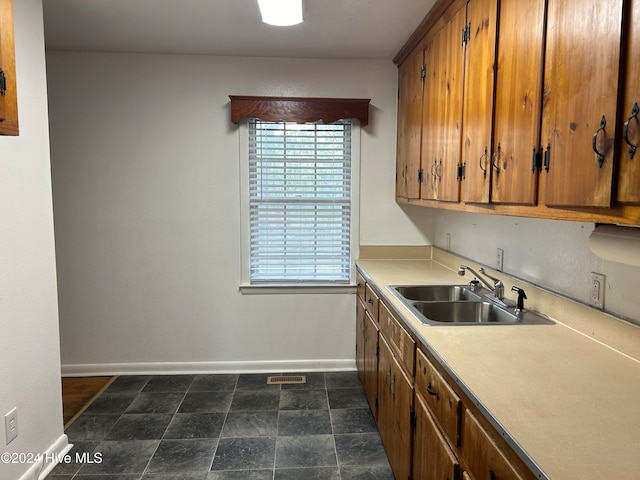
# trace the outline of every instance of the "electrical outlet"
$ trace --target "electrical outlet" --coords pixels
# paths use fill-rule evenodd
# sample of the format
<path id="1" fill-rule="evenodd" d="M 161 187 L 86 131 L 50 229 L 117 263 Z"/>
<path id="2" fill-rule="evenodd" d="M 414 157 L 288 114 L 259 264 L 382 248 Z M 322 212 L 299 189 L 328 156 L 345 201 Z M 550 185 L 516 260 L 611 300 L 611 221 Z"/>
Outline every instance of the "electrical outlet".
<path id="1" fill-rule="evenodd" d="M 497 248 L 496 261 L 496 270 L 499 271 L 503 271 L 503 266 L 504 250 L 499 248 Z"/>
<path id="2" fill-rule="evenodd" d="M 15 407 L 4 416 L 5 421 L 6 441 L 7 445 L 12 441 L 18 436 L 18 428 L 17 407 Z"/>
<path id="3" fill-rule="evenodd" d="M 600 309 L 604 309 L 604 296 L 606 283 L 606 279 L 605 275 L 594 272 L 591 272 L 590 304 L 595 307 Z"/>
<path id="4" fill-rule="evenodd" d="M 451 250 L 451 235 L 452 234 L 448 233 L 446 235 L 446 250 L 449 251 Z"/>

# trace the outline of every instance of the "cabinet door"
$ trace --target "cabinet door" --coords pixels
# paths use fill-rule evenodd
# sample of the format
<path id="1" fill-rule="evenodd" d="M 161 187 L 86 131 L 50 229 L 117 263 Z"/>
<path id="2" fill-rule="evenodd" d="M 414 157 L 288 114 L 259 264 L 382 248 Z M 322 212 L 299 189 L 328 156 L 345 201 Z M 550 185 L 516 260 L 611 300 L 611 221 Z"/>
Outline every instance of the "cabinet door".
<path id="1" fill-rule="evenodd" d="M 543 73 L 545 0 L 501 0 L 500 7 L 493 136 L 495 153 L 491 190 L 491 203 L 500 203 L 534 205 L 537 199 L 538 173 L 536 158 L 540 143 Z"/>
<path id="2" fill-rule="evenodd" d="M 463 431 L 462 438 L 462 454 L 475 478 L 482 479 L 486 478 L 496 480 L 523 480 L 523 477 L 516 471 L 500 449 L 469 410 L 465 410 Z"/>
<path id="3" fill-rule="evenodd" d="M 18 120 L 17 93 L 15 62 L 13 16 L 13 7 L 12 0 L 0 0 L 0 68 L 4 73 L 6 86 L 6 90 L 0 95 L 0 135 L 19 135 Z"/>
<path id="4" fill-rule="evenodd" d="M 434 35 L 431 43 L 425 50 L 425 58 L 426 72 L 423 117 L 423 139 L 422 158 L 423 180 L 426 187 L 421 198 L 458 202 L 460 197 L 458 167 L 460 162 L 463 79 L 463 67 L 464 57 L 460 37 L 464 22 L 464 7 L 452 14 L 441 30 Z"/>
<path id="5" fill-rule="evenodd" d="M 422 83 L 423 52 L 420 45 L 399 67 L 398 78 L 398 129 L 396 169 L 396 197 L 410 199 L 420 198 L 420 184 L 418 177 L 421 166 L 420 161 L 421 140 L 422 126 L 423 87 Z"/>
<path id="6" fill-rule="evenodd" d="M 469 0 L 467 6 L 467 38 L 465 56 L 464 105 L 462 161 L 465 166 L 465 178 L 462 183 L 462 198 L 463 202 L 488 203 L 490 198 L 491 162 L 493 157 L 492 146 L 492 123 L 494 90 L 497 17 L 497 0 Z M 523 24 L 520 28 L 530 28 Z"/>
<path id="7" fill-rule="evenodd" d="M 365 379 L 365 327 L 366 329 L 365 323 L 366 311 L 359 297 L 356 301 L 356 365 L 359 376 L 364 387 Z"/>
<path id="8" fill-rule="evenodd" d="M 622 111 L 623 125 L 622 129 L 623 133 L 620 146 L 619 180 L 618 184 L 617 201 L 623 203 L 640 204 L 640 0 L 633 0 L 627 4 L 630 9 L 627 22 L 628 35 L 626 41 L 627 48 L 625 64 L 626 68 L 624 97 Z"/>
<path id="9" fill-rule="evenodd" d="M 617 125 L 616 110 L 621 44 L 623 0 L 549 0 L 545 70 L 545 93 L 547 97 L 543 113 L 543 144 L 549 146 L 546 185 L 545 203 L 550 206 L 585 207 L 611 207 L 614 146 Z"/>
<path id="10" fill-rule="evenodd" d="M 413 384 L 403 371 L 394 357 L 390 348 L 384 337 L 380 335 L 379 375 L 378 394 L 379 399 L 378 418 L 378 428 L 391 466 L 396 479 L 408 479 L 411 473 L 412 437 L 411 414 L 413 403 Z"/>
<path id="11" fill-rule="evenodd" d="M 456 480 L 458 476 L 459 463 L 444 438 L 441 434 L 428 411 L 421 395 L 416 392 L 415 399 L 415 415 L 416 419 L 414 441 L 413 479 L 420 480 Z"/>
<path id="12" fill-rule="evenodd" d="M 374 417 L 377 418 L 377 410 L 376 403 L 378 392 L 378 353 L 379 337 L 377 324 L 369 315 L 365 314 L 364 319 L 364 343 L 363 366 L 364 374 L 363 385 L 367 399 Z"/>

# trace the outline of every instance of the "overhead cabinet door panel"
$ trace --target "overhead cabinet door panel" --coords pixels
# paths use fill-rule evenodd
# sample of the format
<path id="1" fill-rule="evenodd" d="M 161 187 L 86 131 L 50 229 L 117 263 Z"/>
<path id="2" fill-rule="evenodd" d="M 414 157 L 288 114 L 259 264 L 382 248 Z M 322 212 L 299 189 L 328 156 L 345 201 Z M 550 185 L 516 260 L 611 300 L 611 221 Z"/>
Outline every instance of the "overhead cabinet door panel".
<path id="1" fill-rule="evenodd" d="M 465 165 L 466 178 L 462 183 L 462 200 L 466 202 L 481 203 L 489 203 L 492 153 L 492 134 L 495 55 L 497 23 L 497 0 L 470 0 L 467 5 L 467 24 L 465 61 L 464 104 L 462 160 Z"/>
<path id="2" fill-rule="evenodd" d="M 623 0 L 549 0 L 545 76 L 545 92 L 548 97 L 543 113 L 544 144 L 550 146 L 545 155 L 545 166 L 548 170 L 545 203 L 550 206 L 584 207 L 611 207 L 614 149 L 614 141 L 617 129 L 616 111 L 622 32 Z"/>
<path id="3" fill-rule="evenodd" d="M 538 175 L 537 161 L 540 153 L 540 133 L 544 56 L 544 36 L 545 0 L 501 0 L 500 7 L 494 124 L 494 167 L 492 172 L 491 203 L 535 205 L 537 199 Z"/>
<path id="4" fill-rule="evenodd" d="M 617 200 L 622 203 L 640 204 L 640 0 L 629 1 L 630 14 L 627 21 L 628 35 L 626 43 L 627 47 L 624 102 L 622 108 L 622 116 L 623 120 L 622 135 L 620 146 L 620 162 L 618 192 Z"/>
<path id="5" fill-rule="evenodd" d="M 458 167 L 460 163 L 460 146 L 462 130 L 461 120 L 462 115 L 463 71 L 464 63 L 463 50 L 460 38 L 464 22 L 464 7 L 453 14 L 451 18 L 435 36 L 425 51 L 425 60 L 426 70 L 423 119 L 423 180 L 424 190 L 422 198 L 453 202 L 459 202 L 459 188 Z"/>
<path id="6" fill-rule="evenodd" d="M 396 196 L 400 198 L 415 199 L 420 198 L 420 184 L 418 178 L 420 167 L 421 130 L 423 95 L 421 72 L 423 65 L 423 54 L 422 49 L 420 45 L 412 54 L 399 68 L 398 129 L 396 175 Z"/>

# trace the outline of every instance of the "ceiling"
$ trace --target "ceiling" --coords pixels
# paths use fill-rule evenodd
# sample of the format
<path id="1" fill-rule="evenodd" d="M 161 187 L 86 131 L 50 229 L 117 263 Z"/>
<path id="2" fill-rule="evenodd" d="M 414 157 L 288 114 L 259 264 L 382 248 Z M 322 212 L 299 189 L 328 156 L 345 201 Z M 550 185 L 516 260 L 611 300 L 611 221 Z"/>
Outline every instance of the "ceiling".
<path id="1" fill-rule="evenodd" d="M 289 27 L 274 27 L 262 23 L 256 0 L 43 0 L 46 49 L 52 50 L 219 55 L 320 58 L 393 58 L 433 5 L 436 0 L 303 0 L 304 23 Z"/>

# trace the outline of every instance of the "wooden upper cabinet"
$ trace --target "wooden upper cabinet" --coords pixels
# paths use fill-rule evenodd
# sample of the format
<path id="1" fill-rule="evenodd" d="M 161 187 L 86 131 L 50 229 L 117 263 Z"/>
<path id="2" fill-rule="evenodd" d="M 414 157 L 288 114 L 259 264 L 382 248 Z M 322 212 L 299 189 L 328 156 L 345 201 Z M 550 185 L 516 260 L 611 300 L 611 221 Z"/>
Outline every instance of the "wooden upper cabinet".
<path id="1" fill-rule="evenodd" d="M 465 65 L 462 161 L 465 168 L 465 177 L 462 183 L 462 201 L 473 203 L 488 203 L 490 199 L 490 184 L 493 154 L 492 147 L 493 102 L 494 94 L 496 41 L 498 12 L 498 0 L 469 0 L 467 4 L 467 12 Z"/>
<path id="2" fill-rule="evenodd" d="M 459 178 L 462 108 L 464 54 L 461 41 L 461 33 L 464 26 L 465 16 L 464 7 L 445 14 L 444 23 L 441 29 L 434 34 L 426 48 L 424 57 L 426 70 L 424 89 L 422 160 L 423 178 L 422 198 L 453 202 L 459 202 Z"/>
<path id="3" fill-rule="evenodd" d="M 545 153 L 545 165 L 548 169 L 545 204 L 551 206 L 582 207 L 610 207 L 612 199 L 614 144 L 617 128 L 617 101 L 622 32 L 623 0 L 549 0 L 545 73 L 545 87 L 546 103 L 543 109 L 543 144 L 549 146 L 549 151 Z"/>
<path id="4" fill-rule="evenodd" d="M 420 157 L 422 126 L 423 90 L 422 85 L 423 51 L 420 45 L 399 67 L 398 90 L 398 122 L 397 145 L 396 178 L 396 197 L 410 199 L 420 198 L 420 183 L 418 177 L 421 166 Z"/>
<path id="5" fill-rule="evenodd" d="M 14 41 L 13 12 L 12 0 L 0 0 L 0 69 L 2 78 L 0 82 L 3 88 L 0 94 L 0 135 L 19 135 L 18 122 L 17 91 L 15 61 Z"/>
<path id="6" fill-rule="evenodd" d="M 619 178 L 617 196 L 617 201 L 623 203 L 640 204 L 640 0 L 633 0 L 628 3 L 629 12 L 624 14 L 627 19 L 626 27 L 628 32 L 626 42 L 627 48 L 624 62 L 626 69 L 624 79 L 624 96 L 622 106 L 622 134 L 619 148 L 620 152 L 619 159 Z"/>
<path id="7" fill-rule="evenodd" d="M 491 187 L 491 203 L 499 203 L 532 205 L 536 204 L 539 172 L 536 164 L 540 154 L 540 133 L 542 102 L 544 57 L 545 0 L 501 0 L 500 7 L 493 136 L 493 142 L 495 153 Z"/>

